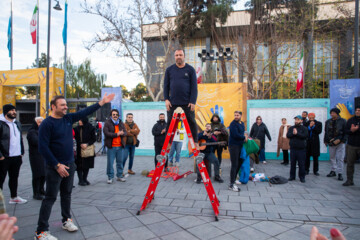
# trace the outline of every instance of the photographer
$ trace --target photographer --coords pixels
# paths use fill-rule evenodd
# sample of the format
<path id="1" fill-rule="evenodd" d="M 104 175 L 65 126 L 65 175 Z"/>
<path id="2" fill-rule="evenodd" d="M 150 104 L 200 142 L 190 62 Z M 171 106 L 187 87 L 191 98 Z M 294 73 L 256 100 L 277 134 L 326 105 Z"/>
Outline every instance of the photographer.
<path id="1" fill-rule="evenodd" d="M 341 181 L 343 180 L 342 173 L 344 163 L 345 149 L 346 135 L 345 128 L 346 124 L 346 120 L 339 116 L 340 112 L 339 108 L 334 108 L 330 110 L 331 119 L 328 119 L 325 123 L 325 128 L 324 145 L 329 146 L 330 158 L 332 166 L 331 170 L 327 177 L 336 177 L 336 170 L 338 173 L 338 180 Z"/>
<path id="2" fill-rule="evenodd" d="M 200 152 L 205 154 L 204 160 L 205 159 L 207 159 L 210 163 L 214 165 L 214 169 L 215 175 L 214 180 L 220 183 L 224 182 L 223 181 L 220 176 L 219 173 L 219 162 L 215 155 L 213 151 L 213 147 L 211 145 L 207 145 L 205 149 L 200 151 Z M 204 131 L 198 134 L 198 140 L 200 141 L 205 139 L 206 143 L 210 143 L 217 142 L 217 140 L 216 135 L 212 133 L 211 128 L 211 124 L 207 123 L 205 127 L 206 127 Z M 201 182 L 201 176 L 199 171 L 197 168 L 197 178 L 196 183 L 200 184 Z M 201 150 L 201 145 L 200 148 Z"/>

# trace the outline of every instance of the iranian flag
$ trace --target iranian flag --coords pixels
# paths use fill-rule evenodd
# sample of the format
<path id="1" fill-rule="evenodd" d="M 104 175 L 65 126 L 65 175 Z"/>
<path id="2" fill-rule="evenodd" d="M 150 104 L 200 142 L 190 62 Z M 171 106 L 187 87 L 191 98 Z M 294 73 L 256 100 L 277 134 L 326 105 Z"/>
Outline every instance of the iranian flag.
<path id="1" fill-rule="evenodd" d="M 37 30 L 37 23 L 38 25 L 37 19 L 38 19 L 37 17 L 39 13 L 38 10 L 38 5 L 36 5 L 34 9 L 32 18 L 30 24 L 30 31 L 32 39 L 32 43 L 35 44 L 36 44 Z"/>
<path id="2" fill-rule="evenodd" d="M 304 63 L 303 52 L 302 50 L 301 57 L 301 58 L 299 66 L 299 71 L 297 81 L 296 92 L 299 92 L 302 87 L 303 89 L 304 75 Z"/>

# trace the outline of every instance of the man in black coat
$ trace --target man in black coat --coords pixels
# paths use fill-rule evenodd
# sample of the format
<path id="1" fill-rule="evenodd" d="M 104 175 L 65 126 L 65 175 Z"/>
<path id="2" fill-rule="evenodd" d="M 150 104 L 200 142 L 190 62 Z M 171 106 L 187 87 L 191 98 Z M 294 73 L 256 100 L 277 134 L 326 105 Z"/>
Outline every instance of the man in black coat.
<path id="1" fill-rule="evenodd" d="M 160 112 L 159 119 L 152 129 L 152 133 L 154 137 L 155 155 L 154 162 L 156 168 L 156 166 L 158 162 L 156 158 L 156 156 L 161 154 L 161 152 L 166 136 L 166 131 L 167 125 L 165 119 L 165 114 Z M 166 160 L 165 166 L 165 170 L 167 168 L 168 164 L 168 160 Z"/>
<path id="2" fill-rule="evenodd" d="M 45 180 L 45 162 L 38 150 L 38 133 L 40 125 L 44 119 L 41 117 L 36 117 L 31 128 L 28 130 L 27 137 L 29 148 L 29 157 L 32 174 L 33 197 L 34 199 L 39 200 L 43 200 L 45 192 L 44 188 Z"/>
<path id="3" fill-rule="evenodd" d="M 250 137 L 252 138 L 259 139 L 261 144 L 260 145 L 260 151 L 259 158 L 260 162 L 266 164 L 265 153 L 265 134 L 269 140 L 270 141 L 271 141 L 271 137 L 266 125 L 262 122 L 262 120 L 261 116 L 259 116 L 256 118 L 256 122 L 252 125 L 252 127 L 250 131 Z"/>
<path id="4" fill-rule="evenodd" d="M 350 186 L 354 185 L 353 179 L 354 171 L 354 166 L 355 162 L 360 156 L 360 106 L 356 106 L 355 111 L 355 116 L 351 118 L 347 121 L 346 127 L 345 129 L 348 136 L 347 149 L 347 181 L 342 185 L 345 186 Z"/>
<path id="5" fill-rule="evenodd" d="M 306 156 L 305 171 L 307 176 L 309 174 L 310 166 L 310 158 L 312 155 L 313 159 L 313 171 L 314 175 L 319 176 L 318 170 L 319 170 L 318 158 L 320 155 L 320 144 L 319 135 L 321 134 L 322 130 L 322 123 L 316 120 L 315 119 L 315 114 L 313 113 L 309 113 L 308 115 L 309 121 L 307 121 L 304 125 L 308 130 L 307 149 Z"/>
<path id="6" fill-rule="evenodd" d="M 299 168 L 299 177 L 301 182 L 305 184 L 305 170 L 306 148 L 306 140 L 308 135 L 308 131 L 305 126 L 302 125 L 302 117 L 299 115 L 294 118 L 295 120 L 295 125 L 290 127 L 287 133 L 287 138 L 291 139 L 290 140 L 290 159 L 291 163 L 290 174 L 290 178 L 287 180 L 291 181 L 295 180 L 296 174 L 296 162 L 298 162 Z"/>

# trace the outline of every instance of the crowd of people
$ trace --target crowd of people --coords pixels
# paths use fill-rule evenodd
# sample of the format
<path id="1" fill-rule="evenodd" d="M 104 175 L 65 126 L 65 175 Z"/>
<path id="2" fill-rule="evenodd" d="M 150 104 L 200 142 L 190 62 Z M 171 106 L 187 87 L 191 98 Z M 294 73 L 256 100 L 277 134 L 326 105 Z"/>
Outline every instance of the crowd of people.
<path id="1" fill-rule="evenodd" d="M 32 173 L 33 199 L 42 200 L 35 237 L 39 240 L 57 240 L 49 231 L 49 220 L 52 208 L 59 192 L 61 200 L 62 228 L 71 232 L 79 230 L 71 218 L 71 195 L 74 183 L 75 170 L 78 175 L 78 184 L 82 186 L 90 185 L 88 179 L 89 169 L 94 167 L 95 150 L 94 145 L 96 139 L 95 130 L 86 117 L 114 99 L 114 94 L 105 95 L 100 102 L 75 113 L 67 113 L 68 109 L 66 99 L 62 96 L 56 96 L 50 101 L 51 115 L 45 119 L 37 117 L 27 135 Z M 254 162 L 266 164 L 265 149 L 266 138 L 271 141 L 270 133 L 261 116 L 257 116 L 249 134 L 245 131 L 245 125 L 242 119 L 242 112 L 236 111 L 228 129 L 223 123 L 223 119 L 217 114 L 213 115 L 203 131 L 199 132 L 195 119 L 195 106 L 197 98 L 197 82 L 195 69 L 184 61 L 185 53 L 181 48 L 174 51 L 175 63 L 166 69 L 164 83 L 164 95 L 167 114 L 167 122 L 165 113 L 161 113 L 158 120 L 152 129 L 155 152 L 154 165 L 158 164 L 156 156 L 161 153 L 172 116 L 176 108 L 181 107 L 185 114 L 197 149 L 204 153 L 207 171 L 211 177 L 211 165 L 214 166 L 214 180 L 223 184 L 221 167 L 223 150 L 229 148 L 231 165 L 229 190 L 239 192 L 241 182 L 236 180 L 244 163 L 249 170 L 254 172 Z M 316 114 L 304 112 L 294 117 L 294 125 L 288 124 L 286 118 L 282 118 L 278 138 L 278 156 L 281 148 L 283 155 L 282 165 L 288 165 L 290 155 L 290 172 L 289 181 L 296 180 L 296 167 L 298 164 L 299 171 L 298 175 L 301 182 L 305 183 L 305 177 L 310 171 L 310 158 L 313 158 L 313 174 L 319 177 L 320 135 L 323 129 L 322 123 L 316 120 Z M 347 172 L 347 179 L 343 186 L 353 186 L 354 164 L 360 154 L 360 106 L 356 106 L 355 116 L 346 121 L 339 116 L 340 110 L 336 108 L 330 110 L 331 118 L 325 122 L 323 143 L 330 148 L 331 169 L 327 177 L 337 177 L 339 181 L 343 181 L 344 158 L 346 150 Z M 140 130 L 131 113 L 127 113 L 125 122 L 122 122 L 118 109 L 112 109 L 109 117 L 104 124 L 103 131 L 105 137 L 104 144 L 107 149 L 107 183 L 111 185 L 116 177 L 116 181 L 126 182 L 125 174 L 135 174 L 133 168 L 135 148 L 140 142 L 138 138 Z M 28 201 L 17 194 L 18 180 L 24 149 L 21 126 L 16 119 L 16 107 L 6 103 L 0 116 L 0 189 L 2 190 L 5 177 L 9 174 L 10 204 L 23 204 Z M 165 166 L 180 166 L 180 155 L 186 132 L 181 120 L 178 124 Z M 257 140 L 258 148 L 249 161 L 245 161 L 249 156 L 244 147 L 248 142 Z M 197 169 L 196 183 L 200 184 L 204 180 Z M 2 218 L 14 224 L 16 219 L 5 216 Z M 8 231 L 16 232 L 19 228 L 11 226 Z M 128 158 L 128 171 L 123 172 Z M 72 125 L 77 122 L 78 126 L 73 129 Z M 114 170 L 114 160 L 116 167 L 116 175 Z M 5 222 L 0 220 L 0 227 Z"/>

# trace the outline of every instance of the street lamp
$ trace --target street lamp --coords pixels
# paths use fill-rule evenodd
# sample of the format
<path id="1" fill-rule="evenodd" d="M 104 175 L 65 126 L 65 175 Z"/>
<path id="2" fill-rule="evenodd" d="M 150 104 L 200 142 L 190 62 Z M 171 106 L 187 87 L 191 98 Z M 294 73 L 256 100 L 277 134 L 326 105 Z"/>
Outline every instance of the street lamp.
<path id="1" fill-rule="evenodd" d="M 210 50 L 208 53 L 206 49 L 202 49 L 202 53 L 198 53 L 198 57 L 200 57 L 203 63 L 204 62 L 207 60 L 212 61 L 221 60 L 219 61 L 226 60 L 232 60 L 232 56 L 233 52 L 231 49 L 232 48 L 226 48 L 224 53 L 224 49 L 225 48 L 221 47 L 217 50 L 220 52 L 216 52 L 216 57 L 218 58 L 215 58 L 215 52 L 214 50 Z"/>
<path id="2" fill-rule="evenodd" d="M 49 71 L 50 63 L 50 36 L 51 12 L 51 0 L 49 0 L 48 3 L 48 27 L 47 46 L 47 61 L 46 80 L 46 117 L 49 116 L 49 81 L 50 69 Z M 59 4 L 59 1 L 54 0 L 57 2 L 57 3 L 54 8 L 56 10 L 62 10 Z"/>

